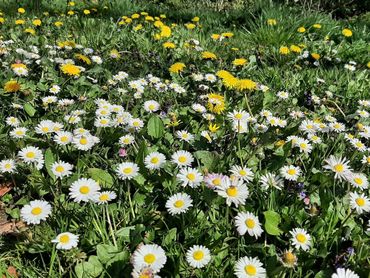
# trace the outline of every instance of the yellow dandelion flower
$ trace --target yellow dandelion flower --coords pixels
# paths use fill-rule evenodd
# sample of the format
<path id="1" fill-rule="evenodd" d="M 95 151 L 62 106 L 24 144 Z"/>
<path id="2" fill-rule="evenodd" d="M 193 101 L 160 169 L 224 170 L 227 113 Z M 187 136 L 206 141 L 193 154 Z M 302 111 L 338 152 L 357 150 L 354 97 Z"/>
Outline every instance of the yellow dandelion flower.
<path id="1" fill-rule="evenodd" d="M 26 12 L 24 8 L 20 7 L 20 9 L 19 7 L 17 11 L 19 12 L 17 13 L 24 14 Z"/>
<path id="2" fill-rule="evenodd" d="M 224 96 L 218 94 L 212 93 L 207 95 L 208 97 L 208 101 L 207 106 L 208 110 L 212 112 L 217 114 L 221 114 L 225 109 L 225 105 Z"/>
<path id="3" fill-rule="evenodd" d="M 219 130 L 220 126 L 219 126 L 216 124 L 211 125 L 213 124 L 209 124 L 208 128 L 210 132 L 214 133 L 218 132 L 216 131 Z"/>
<path id="4" fill-rule="evenodd" d="M 226 33 L 222 33 L 221 35 L 226 38 L 230 38 L 234 36 L 235 35 L 231 32 L 224 32 Z"/>
<path id="5" fill-rule="evenodd" d="M 86 15 L 89 15 L 91 13 L 90 10 L 86 9 L 84 11 L 83 9 L 83 13 Z"/>
<path id="6" fill-rule="evenodd" d="M 26 20 L 19 19 L 15 20 L 15 24 L 18 25 L 22 25 L 26 22 L 24 21 Z"/>
<path id="7" fill-rule="evenodd" d="M 121 56 L 119 52 L 117 51 L 119 50 L 114 49 L 110 51 L 110 57 L 114 59 L 119 59 Z"/>
<path id="8" fill-rule="evenodd" d="M 21 89 L 21 85 L 15 80 L 10 80 L 5 83 L 4 88 L 5 92 L 17 92 Z"/>
<path id="9" fill-rule="evenodd" d="M 196 18 L 195 16 L 192 20 L 192 22 L 199 22 L 200 18 L 196 16 Z"/>
<path id="10" fill-rule="evenodd" d="M 300 53 L 302 50 L 299 46 L 295 45 L 291 45 L 290 48 L 291 51 L 295 53 Z"/>
<path id="11" fill-rule="evenodd" d="M 28 33 L 32 35 L 35 35 L 36 31 L 34 29 L 30 28 L 27 28 L 23 31 L 26 33 Z"/>
<path id="12" fill-rule="evenodd" d="M 204 51 L 203 53 L 202 51 L 202 58 L 205 59 L 209 59 L 213 60 L 217 58 L 217 56 L 213 53 L 208 51 Z"/>
<path id="13" fill-rule="evenodd" d="M 353 33 L 350 29 L 346 28 L 342 30 L 342 34 L 346 37 L 350 37 L 354 34 Z"/>
<path id="14" fill-rule="evenodd" d="M 300 33 L 302 33 L 306 32 L 306 28 L 304 27 L 300 27 L 296 30 Z"/>
<path id="15" fill-rule="evenodd" d="M 32 24 L 35 26 L 41 26 L 41 22 L 42 23 L 40 19 L 36 19 L 32 21 Z"/>
<path id="16" fill-rule="evenodd" d="M 63 22 L 59 21 L 57 21 L 53 24 L 57 27 L 59 27 L 63 26 Z"/>
<path id="17" fill-rule="evenodd" d="M 164 25 L 161 27 L 161 31 L 160 35 L 162 38 L 166 38 L 170 37 L 172 32 L 171 33 L 171 28 L 168 26 Z"/>
<path id="18" fill-rule="evenodd" d="M 247 60 L 243 58 L 238 58 L 236 59 L 232 62 L 234 66 L 242 66 L 246 64 L 247 62 Z"/>
<path id="19" fill-rule="evenodd" d="M 277 25 L 277 20 L 275 19 L 268 19 L 267 22 L 268 25 L 272 26 Z"/>
<path id="20" fill-rule="evenodd" d="M 60 68 L 63 73 L 70 76 L 79 76 L 81 71 L 79 67 L 69 63 L 62 65 Z"/>
<path id="21" fill-rule="evenodd" d="M 315 24 L 314 23 L 313 28 L 317 29 L 321 29 L 322 27 L 322 25 L 320 24 Z"/>
<path id="22" fill-rule="evenodd" d="M 138 31 L 142 29 L 143 29 L 143 25 L 141 24 L 136 25 L 133 29 L 135 30 L 133 31 Z"/>
<path id="23" fill-rule="evenodd" d="M 279 53 L 283 55 L 286 55 L 290 53 L 290 51 L 288 47 L 286 46 L 281 46 L 279 50 Z"/>
<path id="24" fill-rule="evenodd" d="M 197 26 L 195 24 L 191 23 L 186 23 L 188 24 L 184 24 L 187 29 L 191 30 L 195 28 Z"/>
<path id="25" fill-rule="evenodd" d="M 165 42 L 164 44 L 163 42 L 163 47 L 167 49 L 170 48 L 170 49 L 174 49 L 176 46 L 174 43 L 170 42 Z"/>
<path id="26" fill-rule="evenodd" d="M 251 90 L 252 90 L 256 89 L 257 85 L 253 80 L 247 79 L 239 79 L 235 87 L 238 91 Z"/>
<path id="27" fill-rule="evenodd" d="M 77 59 L 87 64 L 88 65 L 92 64 L 91 63 L 91 62 L 90 58 L 85 55 L 81 54 L 75 54 L 76 59 Z"/>
<path id="28" fill-rule="evenodd" d="M 183 71 L 186 66 L 184 63 L 178 62 L 170 66 L 169 71 L 169 72 L 174 73 L 179 73 Z"/>
<path id="29" fill-rule="evenodd" d="M 316 60 L 319 60 L 321 56 L 319 55 L 321 54 L 315 53 L 311 53 L 312 58 Z"/>

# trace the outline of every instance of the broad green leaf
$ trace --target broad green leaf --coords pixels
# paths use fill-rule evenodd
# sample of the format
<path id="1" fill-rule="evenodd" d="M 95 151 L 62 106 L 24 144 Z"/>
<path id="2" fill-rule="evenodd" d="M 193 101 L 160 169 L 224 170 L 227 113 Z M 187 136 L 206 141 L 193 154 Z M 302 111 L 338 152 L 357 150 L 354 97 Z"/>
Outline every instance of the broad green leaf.
<path id="1" fill-rule="evenodd" d="M 164 127 L 162 120 L 156 115 L 153 115 L 149 120 L 147 126 L 148 135 L 154 138 L 161 138 L 163 135 L 165 130 Z"/>
<path id="2" fill-rule="evenodd" d="M 56 178 L 51 169 L 52 164 L 56 161 L 55 156 L 52 152 L 50 148 L 48 148 L 45 152 L 45 166 L 48 173 L 55 181 Z"/>
<path id="3" fill-rule="evenodd" d="M 283 232 L 279 229 L 278 225 L 280 224 L 281 218 L 279 214 L 273 211 L 266 211 L 264 212 L 265 220 L 265 224 L 264 226 L 267 233 L 271 235 L 279 235 Z"/>
<path id="4" fill-rule="evenodd" d="M 36 111 L 34 107 L 29 103 L 25 103 L 23 107 L 24 107 L 24 109 L 28 115 L 32 117 L 33 116 L 35 115 Z"/>
<path id="5" fill-rule="evenodd" d="M 207 151 L 196 151 L 194 154 L 195 157 L 200 160 L 203 165 L 209 170 L 213 170 L 211 169 L 216 165 L 217 161 L 216 156 L 214 153 Z"/>
<path id="6" fill-rule="evenodd" d="M 177 240 L 176 239 L 177 232 L 177 228 L 172 228 L 166 235 L 163 240 L 162 243 L 162 245 L 168 246 L 172 245 L 173 241 Z"/>
<path id="7" fill-rule="evenodd" d="M 89 167 L 88 172 L 91 178 L 98 182 L 99 182 L 100 185 L 105 187 L 110 188 L 113 186 L 114 180 L 112 176 L 106 171 L 101 169 L 95 168 L 90 168 Z"/>
<path id="8" fill-rule="evenodd" d="M 271 91 L 266 91 L 268 92 L 263 93 L 263 108 L 265 108 L 269 106 L 274 102 L 275 98 L 275 94 Z"/>
<path id="9" fill-rule="evenodd" d="M 97 256 L 90 256 L 88 261 L 76 265 L 75 270 L 76 273 L 78 278 L 83 278 L 90 277 L 94 278 L 99 276 L 102 272 L 103 271 L 103 267 Z"/>
<path id="10" fill-rule="evenodd" d="M 103 244 L 99 244 L 97 247 L 97 255 L 101 263 L 105 264 L 115 256 L 119 251 L 117 247 L 113 245 Z"/>

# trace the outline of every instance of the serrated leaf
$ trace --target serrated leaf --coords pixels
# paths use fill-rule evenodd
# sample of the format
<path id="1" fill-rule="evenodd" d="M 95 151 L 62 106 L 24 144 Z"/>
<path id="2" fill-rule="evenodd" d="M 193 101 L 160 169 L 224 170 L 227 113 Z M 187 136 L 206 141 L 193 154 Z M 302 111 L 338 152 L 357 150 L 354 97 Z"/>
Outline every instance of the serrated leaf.
<path id="1" fill-rule="evenodd" d="M 147 125 L 147 129 L 148 135 L 154 138 L 160 138 L 163 136 L 164 132 L 164 125 L 162 121 L 157 115 L 153 115 L 149 120 Z"/>
<path id="2" fill-rule="evenodd" d="M 176 240 L 177 230 L 177 228 L 172 228 L 166 235 L 163 240 L 162 243 L 162 245 L 169 246 Z"/>
<path id="3" fill-rule="evenodd" d="M 32 117 L 33 116 L 35 115 L 36 111 L 34 107 L 29 103 L 25 103 L 23 107 L 25 111 L 28 115 Z"/>
<path id="4" fill-rule="evenodd" d="M 216 156 L 214 153 L 207 151 L 196 151 L 194 154 L 195 157 L 200 160 L 203 165 L 209 170 L 213 170 L 212 169 L 215 165 L 217 161 Z"/>
<path id="5" fill-rule="evenodd" d="M 91 178 L 98 182 L 99 182 L 100 185 L 105 187 L 110 188 L 113 186 L 114 180 L 112 176 L 106 171 L 98 168 L 90 168 L 89 167 L 88 172 Z"/>
<path id="6" fill-rule="evenodd" d="M 97 247 L 97 255 L 101 263 L 105 264 L 115 256 L 119 251 L 117 247 L 113 245 L 103 244 L 99 244 Z"/>
<path id="7" fill-rule="evenodd" d="M 280 215 L 276 212 L 272 211 L 266 211 L 263 213 L 265 217 L 265 224 L 264 226 L 267 233 L 271 235 L 279 235 L 283 232 L 279 229 L 278 225 L 280 224 L 281 219 Z"/>

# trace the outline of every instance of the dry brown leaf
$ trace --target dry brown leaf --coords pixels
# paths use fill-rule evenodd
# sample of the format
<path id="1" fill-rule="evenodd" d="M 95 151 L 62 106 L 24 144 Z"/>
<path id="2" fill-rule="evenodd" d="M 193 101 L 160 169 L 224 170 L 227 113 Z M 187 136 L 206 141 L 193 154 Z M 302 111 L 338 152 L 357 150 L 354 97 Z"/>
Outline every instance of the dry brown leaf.
<path id="1" fill-rule="evenodd" d="M 11 183 L 2 183 L 4 184 L 0 184 L 0 197 L 4 196 L 7 193 L 13 188 L 13 184 Z"/>
<path id="2" fill-rule="evenodd" d="M 16 268 L 12 266 L 9 266 L 7 270 L 8 277 L 18 278 L 18 276 Z M 6 275 L 2 275 L 2 278 L 6 278 L 7 277 Z"/>

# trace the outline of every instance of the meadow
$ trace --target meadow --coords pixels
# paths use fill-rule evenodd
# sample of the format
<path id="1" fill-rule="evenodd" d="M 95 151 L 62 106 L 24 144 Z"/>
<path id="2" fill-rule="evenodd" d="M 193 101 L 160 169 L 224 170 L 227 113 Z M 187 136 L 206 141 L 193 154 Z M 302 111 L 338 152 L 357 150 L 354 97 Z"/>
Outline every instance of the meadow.
<path id="1" fill-rule="evenodd" d="M 349 278 L 370 277 L 370 201 L 369 192 L 370 156 L 370 17 L 361 1 L 318 1 L 318 7 L 311 1 L 157 1 L 120 0 L 108 1 L 4 1 L 0 5 L 0 277 L 112 277 L 156 278 L 161 277 L 280 277 Z"/>

